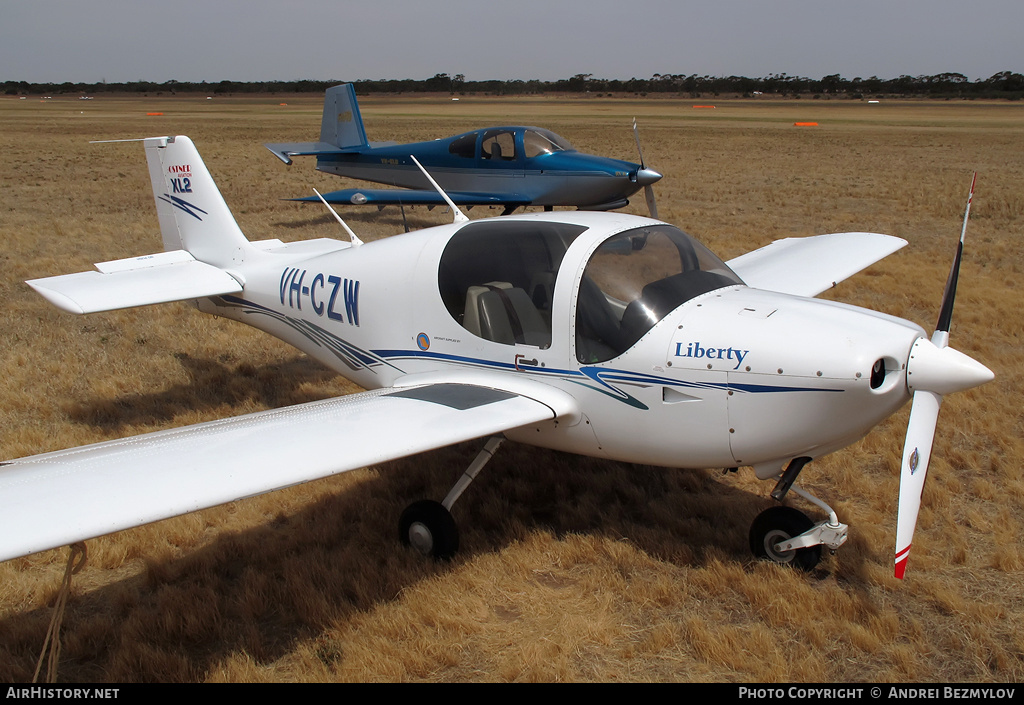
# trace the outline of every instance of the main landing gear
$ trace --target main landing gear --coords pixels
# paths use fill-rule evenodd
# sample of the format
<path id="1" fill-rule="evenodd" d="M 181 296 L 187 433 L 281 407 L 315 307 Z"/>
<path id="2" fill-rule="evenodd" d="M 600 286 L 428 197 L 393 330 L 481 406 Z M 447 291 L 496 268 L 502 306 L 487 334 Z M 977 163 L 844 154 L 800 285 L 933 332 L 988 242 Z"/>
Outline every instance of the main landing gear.
<path id="1" fill-rule="evenodd" d="M 823 545 L 833 552 L 847 541 L 848 525 L 839 522 L 834 509 L 793 483 L 796 477 L 811 458 L 798 458 L 793 460 L 781 476 L 771 496 L 780 502 L 790 489 L 809 502 L 819 507 L 829 515 L 828 519 L 817 524 L 801 511 L 788 506 L 774 506 L 764 511 L 755 518 L 750 528 L 749 539 L 751 550 L 756 557 L 779 563 L 788 564 L 805 571 L 811 571 L 820 561 Z"/>
<path id="2" fill-rule="evenodd" d="M 420 500 L 410 505 L 403 511 L 399 523 L 399 537 L 403 544 L 412 547 L 424 555 L 443 560 L 451 559 L 457 552 L 459 547 L 459 535 L 457 526 L 450 512 L 452 506 L 491 458 L 504 440 L 501 436 L 491 437 L 463 475 L 456 483 L 441 503 L 431 500 Z"/>
<path id="3" fill-rule="evenodd" d="M 802 512 L 791 507 L 779 505 L 771 507 L 757 516 L 751 525 L 749 537 L 751 550 L 756 557 L 794 566 L 805 571 L 811 571 L 820 561 L 823 546 L 834 552 L 847 540 L 848 526 L 839 522 L 834 509 L 793 483 L 810 458 L 799 458 L 791 462 L 780 478 L 771 495 L 780 502 L 790 490 L 827 513 L 829 518 L 816 524 Z M 466 471 L 440 503 L 432 500 L 420 500 L 409 505 L 402 514 L 399 523 L 399 537 L 403 544 L 412 547 L 423 555 L 444 560 L 451 559 L 459 550 L 459 531 L 449 510 L 492 457 L 504 439 L 498 435 L 490 438 Z"/>

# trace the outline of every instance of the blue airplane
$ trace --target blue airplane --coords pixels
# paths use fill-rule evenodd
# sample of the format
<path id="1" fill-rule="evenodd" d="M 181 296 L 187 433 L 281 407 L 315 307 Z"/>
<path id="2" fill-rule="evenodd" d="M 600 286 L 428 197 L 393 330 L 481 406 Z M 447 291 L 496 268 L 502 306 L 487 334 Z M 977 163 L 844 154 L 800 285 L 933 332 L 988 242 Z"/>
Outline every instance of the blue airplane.
<path id="1" fill-rule="evenodd" d="M 320 142 L 266 144 L 267 148 L 289 166 L 294 156 L 316 156 L 319 171 L 393 186 L 388 189 L 346 189 L 322 194 L 327 203 L 350 205 L 409 205 L 446 206 L 409 156 L 415 156 L 458 206 L 504 206 L 503 215 L 525 206 L 571 206 L 586 210 L 612 210 L 628 205 L 628 198 L 643 188 L 651 216 L 658 218 L 652 187 L 663 175 L 645 166 L 641 150 L 639 164 L 578 152 L 568 141 L 547 129 L 525 126 L 489 127 L 433 141 L 404 144 L 368 141 L 352 84 L 343 84 L 326 90 Z M 314 196 L 292 200 L 318 202 Z"/>

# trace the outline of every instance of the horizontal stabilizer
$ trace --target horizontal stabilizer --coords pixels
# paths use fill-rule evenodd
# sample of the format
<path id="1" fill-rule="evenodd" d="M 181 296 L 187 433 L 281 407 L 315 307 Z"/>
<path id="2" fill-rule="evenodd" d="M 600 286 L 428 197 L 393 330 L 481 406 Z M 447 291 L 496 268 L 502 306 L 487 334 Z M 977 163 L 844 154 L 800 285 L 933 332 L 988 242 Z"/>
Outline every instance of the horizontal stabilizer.
<path id="1" fill-rule="evenodd" d="M 96 264 L 97 271 L 84 272 L 32 280 L 25 282 L 58 308 L 76 314 L 89 313 L 241 292 L 242 285 L 226 272 L 214 266 L 197 261 L 191 254 L 180 249 L 156 254 Z"/>
<path id="2" fill-rule="evenodd" d="M 447 205 L 441 194 L 433 190 L 401 189 L 345 189 L 323 194 L 323 198 L 329 203 L 339 205 L 416 205 L 443 206 Z M 476 192 L 445 191 L 455 204 L 468 206 L 503 205 L 525 206 L 530 204 L 530 199 L 517 194 L 495 194 Z M 302 198 L 287 199 L 302 202 L 320 202 L 316 195 Z"/>
<path id="3" fill-rule="evenodd" d="M 314 142 L 312 143 L 269 143 L 265 145 L 273 154 L 286 164 L 292 164 L 292 156 L 319 156 L 349 154 L 354 154 L 366 149 L 366 145 L 348 148 L 342 148 L 326 142 Z"/>
<path id="4" fill-rule="evenodd" d="M 815 296 L 907 245 L 907 240 L 878 233 L 851 232 L 830 234 L 801 238 L 786 238 L 728 261 L 728 265 L 749 287 L 803 296 Z"/>
<path id="5" fill-rule="evenodd" d="M 569 397 L 545 385 L 533 384 L 537 393 L 524 394 L 475 384 L 440 381 L 394 389 L 372 391 L 29 457 L 0 464 L 0 561 L 6 560 L 347 471 L 562 416 L 575 410 Z"/>

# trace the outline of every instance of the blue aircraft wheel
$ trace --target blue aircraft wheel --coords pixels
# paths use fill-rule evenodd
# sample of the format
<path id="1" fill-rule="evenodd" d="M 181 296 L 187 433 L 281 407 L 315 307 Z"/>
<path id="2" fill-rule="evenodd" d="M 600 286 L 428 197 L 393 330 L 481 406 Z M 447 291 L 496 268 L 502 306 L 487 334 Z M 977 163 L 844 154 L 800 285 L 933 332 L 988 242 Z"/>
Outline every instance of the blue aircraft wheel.
<path id="1" fill-rule="evenodd" d="M 802 512 L 787 506 L 772 506 L 757 516 L 751 526 L 749 536 L 751 550 L 757 558 L 769 560 L 778 563 L 789 564 L 804 571 L 810 571 L 817 565 L 821 557 L 822 545 L 818 545 L 784 552 L 776 551 L 774 547 L 777 543 L 802 534 L 814 526 L 814 522 Z"/>
<path id="2" fill-rule="evenodd" d="M 404 545 L 412 547 L 424 555 L 431 556 L 437 559 L 447 560 L 453 557 L 459 548 L 459 534 L 457 526 L 449 511 L 440 503 L 430 500 L 420 500 L 408 506 L 401 515 L 399 529 L 400 539 Z"/>

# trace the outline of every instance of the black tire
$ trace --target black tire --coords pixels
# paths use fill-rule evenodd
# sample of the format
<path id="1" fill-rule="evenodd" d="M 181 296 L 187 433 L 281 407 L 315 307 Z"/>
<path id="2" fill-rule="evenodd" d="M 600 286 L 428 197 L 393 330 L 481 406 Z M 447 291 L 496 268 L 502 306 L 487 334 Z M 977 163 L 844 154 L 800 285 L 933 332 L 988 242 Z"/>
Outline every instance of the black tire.
<path id="1" fill-rule="evenodd" d="M 399 537 L 403 544 L 412 547 L 421 553 L 442 560 L 448 560 L 457 553 L 459 546 L 459 534 L 457 526 L 449 511 L 436 501 L 428 500 L 420 500 L 408 506 L 402 513 L 399 524 Z"/>
<path id="2" fill-rule="evenodd" d="M 818 545 L 786 552 L 776 552 L 773 547 L 778 542 L 800 535 L 814 526 L 814 522 L 800 511 L 786 506 L 773 506 L 758 515 L 751 525 L 749 537 L 751 550 L 757 558 L 790 565 L 804 571 L 811 571 L 821 559 L 822 545 Z"/>

